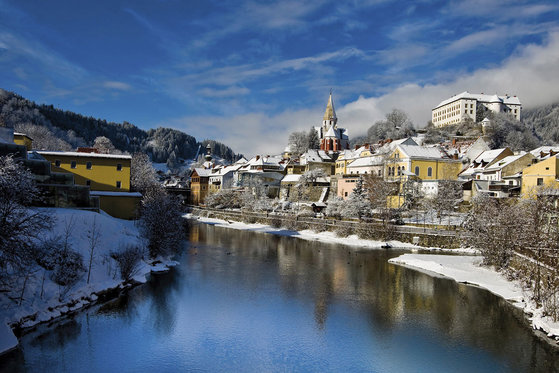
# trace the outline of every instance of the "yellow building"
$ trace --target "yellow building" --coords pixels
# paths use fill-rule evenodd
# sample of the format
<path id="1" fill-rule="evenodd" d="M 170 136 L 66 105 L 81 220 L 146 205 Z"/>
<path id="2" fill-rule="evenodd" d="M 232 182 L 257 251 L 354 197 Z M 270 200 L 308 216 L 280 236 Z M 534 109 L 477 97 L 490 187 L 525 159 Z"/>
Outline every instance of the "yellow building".
<path id="1" fill-rule="evenodd" d="M 32 145 L 33 139 L 27 135 L 26 134 L 14 132 L 13 136 L 13 140 L 15 144 L 19 145 L 23 145 L 26 147 L 27 151 L 31 151 L 32 149 Z"/>
<path id="2" fill-rule="evenodd" d="M 386 180 L 406 180 L 411 176 L 416 177 L 422 181 L 447 180 L 456 180 L 462 168 L 461 162 L 457 159 L 447 157 L 437 149 L 410 145 L 398 145 L 386 162 L 385 171 L 384 175 Z"/>
<path id="3" fill-rule="evenodd" d="M 523 169 L 522 174 L 522 193 L 525 197 L 531 195 L 536 189 L 545 187 L 550 188 L 555 188 L 559 189 L 559 161 L 556 155 Z"/>
<path id="4" fill-rule="evenodd" d="M 137 211 L 142 197 L 140 193 L 130 193 L 131 156 L 122 155 L 76 152 L 37 151 L 40 155 L 50 162 L 52 172 L 73 174 L 75 185 L 90 186 L 90 195 L 99 197 L 100 208 L 112 216 L 125 219 L 133 219 L 137 217 Z"/>
<path id="5" fill-rule="evenodd" d="M 75 184 L 90 186 L 91 191 L 109 191 L 126 192 L 130 191 L 130 178 L 131 156 L 125 155 L 73 152 L 38 151 L 38 153 L 46 159 L 51 162 L 51 168 L 53 172 L 62 172 L 73 173 Z"/>

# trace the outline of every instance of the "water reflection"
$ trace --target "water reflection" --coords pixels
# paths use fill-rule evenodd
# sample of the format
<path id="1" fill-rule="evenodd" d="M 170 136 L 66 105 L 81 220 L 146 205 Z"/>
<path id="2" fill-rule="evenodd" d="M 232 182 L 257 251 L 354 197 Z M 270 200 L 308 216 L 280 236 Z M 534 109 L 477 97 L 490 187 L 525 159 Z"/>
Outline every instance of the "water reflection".
<path id="1" fill-rule="evenodd" d="M 194 225 L 190 230 L 190 243 L 179 267 L 167 274 L 156 276 L 147 284 L 118 299 L 51 328 L 43 328 L 22 338 L 22 349 L 0 360 L 0 371 L 55 371 L 59 372 L 88 371 L 318 371 L 394 371 L 556 371 L 559 358 L 557 351 L 535 337 L 526 325 L 522 315 L 502 300 L 485 291 L 430 276 L 387 263 L 398 251 L 362 251 L 285 237 L 230 230 L 212 226 Z"/>

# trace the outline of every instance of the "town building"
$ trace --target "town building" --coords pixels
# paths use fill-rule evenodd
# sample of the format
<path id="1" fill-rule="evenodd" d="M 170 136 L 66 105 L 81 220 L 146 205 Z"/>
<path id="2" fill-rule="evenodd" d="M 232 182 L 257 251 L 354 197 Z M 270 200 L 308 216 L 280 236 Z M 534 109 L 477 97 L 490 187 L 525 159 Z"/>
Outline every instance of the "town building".
<path id="1" fill-rule="evenodd" d="M 557 155 L 554 155 L 523 169 L 522 174 L 522 194 L 526 196 L 530 196 L 535 193 L 537 189 L 546 188 L 559 188 L 559 160 Z"/>
<path id="2" fill-rule="evenodd" d="M 507 94 L 503 96 L 482 94 L 473 94 L 466 91 L 440 102 L 432 111 L 432 122 L 435 127 L 440 127 L 457 124 L 461 122 L 468 121 L 476 122 L 482 120 L 478 114 L 478 110 L 483 114 L 484 112 L 505 113 L 509 114 L 517 120 L 520 120 L 522 106 L 520 100 L 515 96 L 511 96 Z"/>
<path id="3" fill-rule="evenodd" d="M 36 151 L 38 155 L 49 162 L 53 173 L 65 173 L 72 174 L 74 184 L 89 187 L 89 195 L 98 197 L 100 208 L 112 216 L 125 219 L 136 219 L 142 195 L 139 193 L 130 191 L 130 178 L 131 156 L 127 155 L 105 154 L 96 153 L 96 149 L 89 149 L 89 152 Z"/>

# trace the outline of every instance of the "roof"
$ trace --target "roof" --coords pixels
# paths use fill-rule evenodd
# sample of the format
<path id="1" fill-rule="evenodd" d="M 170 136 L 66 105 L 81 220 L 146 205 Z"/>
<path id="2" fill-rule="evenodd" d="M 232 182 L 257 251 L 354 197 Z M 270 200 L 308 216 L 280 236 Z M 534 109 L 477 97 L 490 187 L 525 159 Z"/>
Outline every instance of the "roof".
<path id="1" fill-rule="evenodd" d="M 491 166 L 486 168 L 485 170 L 488 171 L 498 170 L 503 168 L 507 166 L 528 154 L 530 153 L 522 152 L 521 154 L 515 155 L 505 157 L 492 165 Z"/>
<path id="2" fill-rule="evenodd" d="M 201 177 L 207 177 L 211 176 L 211 171 L 210 169 L 200 168 L 194 168 L 193 172 L 194 171 L 196 171 L 197 175 Z"/>
<path id="3" fill-rule="evenodd" d="M 323 150 L 311 149 L 310 149 L 303 153 L 300 157 L 300 163 L 303 165 L 312 162 L 333 162 L 333 160 L 328 154 L 328 153 Z"/>
<path id="4" fill-rule="evenodd" d="M 53 151 L 37 151 L 38 154 L 43 155 L 60 156 L 83 157 L 106 158 L 122 159 L 126 159 L 131 160 L 132 157 L 129 155 L 106 154 L 94 153 L 72 152 Z"/>
<path id="5" fill-rule="evenodd" d="M 530 151 L 531 154 L 535 157 L 540 160 L 542 160 L 550 156 L 550 152 L 554 152 L 554 155 L 559 153 L 559 146 L 542 146 L 537 148 Z"/>
<path id="6" fill-rule="evenodd" d="M 288 174 L 283 177 L 281 181 L 284 182 L 298 182 L 303 175 L 301 174 Z M 318 183 L 328 183 L 330 182 L 329 177 L 320 177 L 316 179 L 317 184 Z"/>
<path id="7" fill-rule="evenodd" d="M 328 120 L 335 119 L 336 117 L 334 106 L 333 102 L 332 93 L 330 92 L 329 100 L 328 101 L 323 120 Z"/>
<path id="8" fill-rule="evenodd" d="M 355 160 L 346 167 L 348 168 L 361 167 L 365 167 L 378 165 L 382 165 L 383 163 L 383 157 L 379 156 L 367 156 L 369 157 L 365 157 L 359 158 Z"/>
<path id="9" fill-rule="evenodd" d="M 476 101 L 489 103 L 496 102 L 503 103 L 509 105 L 521 105 L 521 104 L 518 98 L 519 97 L 506 95 L 504 96 L 493 95 L 479 94 L 473 94 L 465 91 L 441 102 L 433 109 L 435 109 L 461 99 L 475 99 Z"/>
<path id="10" fill-rule="evenodd" d="M 430 158 L 439 159 L 444 157 L 444 155 L 438 148 L 430 147 L 422 147 L 415 145 L 404 145 L 402 144 L 397 147 L 406 155 L 411 158 Z"/>
<path id="11" fill-rule="evenodd" d="M 339 137 L 337 131 L 333 129 L 335 128 L 332 126 L 331 125 L 329 129 L 324 136 L 325 137 L 334 137 L 338 138 Z"/>
<path id="12" fill-rule="evenodd" d="M 479 163 L 483 162 L 487 163 L 491 162 L 503 152 L 507 148 L 501 148 L 499 149 L 487 150 L 478 155 L 474 160 L 474 162 Z"/>

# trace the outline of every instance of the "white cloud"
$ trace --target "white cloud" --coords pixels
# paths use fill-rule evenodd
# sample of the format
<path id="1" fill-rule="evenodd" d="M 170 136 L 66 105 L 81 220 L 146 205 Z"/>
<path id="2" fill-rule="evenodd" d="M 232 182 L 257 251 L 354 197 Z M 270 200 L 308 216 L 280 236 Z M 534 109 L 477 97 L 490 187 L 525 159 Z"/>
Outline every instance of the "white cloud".
<path id="1" fill-rule="evenodd" d="M 106 81 L 102 83 L 103 87 L 115 90 L 127 91 L 131 89 L 132 87 L 128 84 L 123 82 L 117 81 Z"/>
<path id="2" fill-rule="evenodd" d="M 378 97 L 360 97 L 356 100 L 336 108 L 340 125 L 346 127 L 353 136 L 365 133 L 369 126 L 394 108 L 399 108 L 407 112 L 418 127 L 423 127 L 430 118 L 432 109 L 441 101 L 463 91 L 518 95 L 525 108 L 559 101 L 559 32 L 550 33 L 547 43 L 543 45 L 528 45 L 519 49 L 517 53 L 497 67 L 479 70 L 459 77 L 452 81 L 421 86 L 416 84 L 404 84 L 390 92 Z M 248 154 L 279 153 L 285 147 L 289 133 L 298 130 L 308 130 L 310 125 L 320 125 L 324 107 L 317 107 L 295 111 L 287 111 L 273 116 L 257 113 L 235 116 L 229 118 L 213 117 L 187 117 L 174 121 L 174 126 L 200 138 L 212 137 L 229 145 L 236 151 Z"/>

